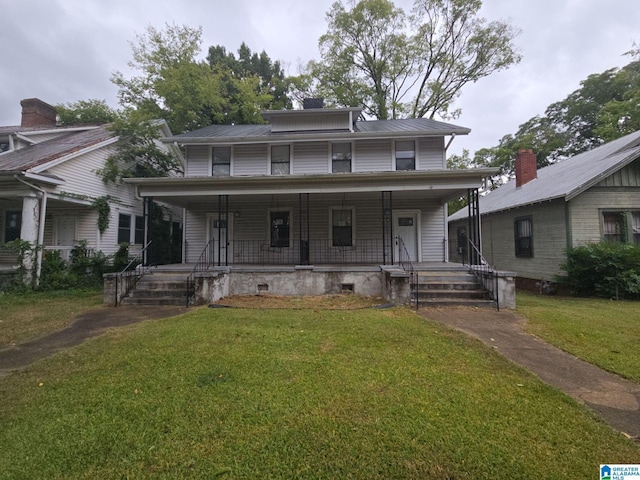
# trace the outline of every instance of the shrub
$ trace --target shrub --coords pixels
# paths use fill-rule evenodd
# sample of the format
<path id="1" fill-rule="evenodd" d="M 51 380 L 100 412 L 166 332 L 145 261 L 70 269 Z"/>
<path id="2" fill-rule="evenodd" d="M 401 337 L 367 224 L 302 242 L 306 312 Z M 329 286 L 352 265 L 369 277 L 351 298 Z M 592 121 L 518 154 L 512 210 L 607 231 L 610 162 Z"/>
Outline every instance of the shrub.
<path id="1" fill-rule="evenodd" d="M 567 274 L 558 279 L 567 285 L 573 294 L 581 296 L 596 296 L 606 298 L 615 298 L 640 299 L 640 247 L 628 244 L 614 243 L 596 243 L 567 250 L 567 260 L 561 267 Z"/>

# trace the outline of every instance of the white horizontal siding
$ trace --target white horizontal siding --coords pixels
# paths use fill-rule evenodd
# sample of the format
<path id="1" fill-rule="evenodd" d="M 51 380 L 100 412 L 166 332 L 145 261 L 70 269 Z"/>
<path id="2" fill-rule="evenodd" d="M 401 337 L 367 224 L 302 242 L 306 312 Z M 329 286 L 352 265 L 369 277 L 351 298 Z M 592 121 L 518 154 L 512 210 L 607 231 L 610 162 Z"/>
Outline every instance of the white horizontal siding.
<path id="1" fill-rule="evenodd" d="M 363 140 L 355 142 L 354 163 L 354 171 L 359 172 L 388 171 L 393 170 L 392 151 L 392 145 L 390 140 Z"/>
<path id="2" fill-rule="evenodd" d="M 303 143 L 295 144 L 294 151 L 294 156 L 292 164 L 292 173 L 297 175 L 302 174 L 317 174 L 328 173 L 329 143 L 325 142 L 314 142 L 312 143 Z"/>
<path id="3" fill-rule="evenodd" d="M 233 176 L 267 175 L 267 144 L 257 144 L 255 145 L 238 145 L 234 147 L 233 152 Z"/>
<path id="4" fill-rule="evenodd" d="M 416 168 L 420 170 L 441 169 L 446 168 L 446 162 L 444 150 L 444 137 L 429 137 L 420 139 L 417 143 L 416 162 Z"/>
<path id="5" fill-rule="evenodd" d="M 210 175 L 210 146 L 187 146 L 186 165 L 186 169 L 185 176 L 206 176 Z"/>

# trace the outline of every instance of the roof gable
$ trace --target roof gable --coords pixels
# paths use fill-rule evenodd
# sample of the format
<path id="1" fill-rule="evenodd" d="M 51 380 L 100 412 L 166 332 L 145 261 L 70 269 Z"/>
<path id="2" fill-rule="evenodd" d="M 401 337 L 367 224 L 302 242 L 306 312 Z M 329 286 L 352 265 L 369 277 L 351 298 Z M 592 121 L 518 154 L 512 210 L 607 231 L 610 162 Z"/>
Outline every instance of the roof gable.
<path id="1" fill-rule="evenodd" d="M 640 130 L 596 148 L 538 170 L 537 178 L 517 188 L 515 178 L 480 199 L 480 213 L 485 214 L 560 198 L 568 200 L 582 193 L 613 173 L 623 168 L 636 159 L 640 157 Z M 448 220 L 456 220 L 467 216 L 466 209 L 462 209 L 451 216 Z"/>

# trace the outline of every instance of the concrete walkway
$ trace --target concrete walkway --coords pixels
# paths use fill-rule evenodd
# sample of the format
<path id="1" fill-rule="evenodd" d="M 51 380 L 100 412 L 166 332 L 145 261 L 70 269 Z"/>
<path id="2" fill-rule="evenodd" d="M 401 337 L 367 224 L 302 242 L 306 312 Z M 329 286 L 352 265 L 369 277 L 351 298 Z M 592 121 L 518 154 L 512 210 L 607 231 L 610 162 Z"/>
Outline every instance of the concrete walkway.
<path id="1" fill-rule="evenodd" d="M 424 317 L 452 327 L 477 338 L 515 363 L 521 365 L 535 374 L 544 382 L 559 389 L 595 411 L 613 427 L 636 440 L 640 440 L 640 385 L 624 379 L 577 358 L 559 349 L 524 331 L 526 319 L 513 312 L 486 309 L 444 308 L 434 308 L 419 311 Z"/>

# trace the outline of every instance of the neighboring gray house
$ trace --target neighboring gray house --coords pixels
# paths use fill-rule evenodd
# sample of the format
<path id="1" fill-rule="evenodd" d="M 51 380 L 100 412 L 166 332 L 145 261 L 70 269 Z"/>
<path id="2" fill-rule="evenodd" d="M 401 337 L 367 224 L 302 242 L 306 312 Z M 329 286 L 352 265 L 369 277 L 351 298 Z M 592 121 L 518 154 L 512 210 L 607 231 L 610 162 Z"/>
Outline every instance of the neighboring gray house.
<path id="1" fill-rule="evenodd" d="M 184 178 L 129 179 L 143 198 L 151 197 L 186 209 L 183 261 L 191 267 L 200 260 L 236 275 L 227 288 L 233 293 L 328 293 L 345 286 L 359 293 L 381 295 L 381 266 L 398 264 L 400 243 L 415 264 L 446 265 L 448 261 L 447 234 L 447 201 L 470 191 L 477 192 L 484 177 L 495 173 L 495 169 L 449 170 L 446 166 L 446 147 L 456 135 L 467 135 L 470 129 L 428 119 L 360 121 L 361 108 L 328 109 L 308 102 L 305 109 L 263 112 L 267 125 L 215 125 L 164 139 L 168 144 L 179 144 L 186 150 L 186 165 Z M 374 272 L 356 278 L 356 272 L 366 270 Z M 285 272 L 289 275 L 276 279 L 275 272 Z"/>
<path id="2" fill-rule="evenodd" d="M 640 130 L 589 151 L 536 171 L 536 155 L 529 150 L 519 151 L 516 161 L 516 178 L 479 199 L 483 253 L 488 262 L 497 269 L 516 271 L 519 286 L 533 288 L 541 281 L 554 281 L 556 275 L 563 273 L 560 267 L 566 259 L 567 248 L 603 241 L 640 243 Z M 449 217 L 449 234 L 452 239 L 458 239 L 462 250 L 466 233 L 469 229 L 467 222 L 468 209 L 464 208 Z"/>
<path id="3" fill-rule="evenodd" d="M 21 101 L 22 109 L 21 126 L 0 126 L 0 265 L 0 269 L 10 271 L 16 267 L 16 254 L 4 247 L 5 243 L 18 238 L 43 246 L 45 250 L 59 250 L 64 259 L 68 259 L 71 249 L 83 240 L 91 252 L 100 251 L 108 255 L 116 252 L 120 242 L 126 241 L 132 245 L 132 253 L 140 250 L 144 240 L 143 205 L 132 186 L 105 184 L 97 171 L 105 166 L 106 159 L 113 153 L 118 138 L 105 126 L 87 126 L 57 127 L 55 107 L 35 98 Z M 98 214 L 92 203 L 99 198 L 106 199 L 110 207 L 109 227 L 101 234 L 97 227 Z M 165 136 L 172 133 L 163 121 L 159 126 Z"/>

